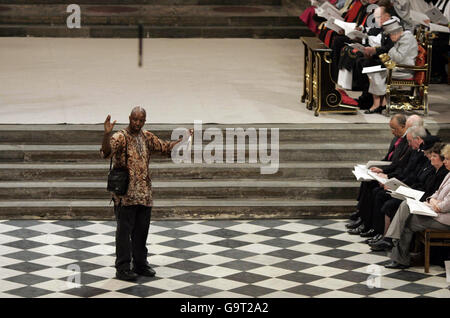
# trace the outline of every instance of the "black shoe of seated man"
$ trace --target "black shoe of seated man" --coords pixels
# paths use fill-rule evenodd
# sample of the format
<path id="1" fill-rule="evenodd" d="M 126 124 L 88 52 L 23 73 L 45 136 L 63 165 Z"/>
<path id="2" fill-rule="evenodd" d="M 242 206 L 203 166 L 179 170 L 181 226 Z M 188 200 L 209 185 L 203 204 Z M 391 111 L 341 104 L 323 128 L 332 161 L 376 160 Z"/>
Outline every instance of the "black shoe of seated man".
<path id="1" fill-rule="evenodd" d="M 117 270 L 116 273 L 116 278 L 120 280 L 129 281 L 134 281 L 137 279 L 138 275 L 134 272 L 130 270 Z"/>
<path id="2" fill-rule="evenodd" d="M 385 265 L 385 268 L 394 269 L 404 269 L 409 268 L 409 266 L 398 263 L 394 261 L 391 262 Z"/>
<path id="3" fill-rule="evenodd" d="M 353 229 L 359 227 L 362 223 L 363 222 L 361 218 L 358 218 L 356 221 L 349 223 L 345 225 L 347 229 Z"/>
<path id="4" fill-rule="evenodd" d="M 365 231 L 364 225 L 362 223 L 360 226 L 354 229 L 350 229 L 346 232 L 349 234 L 354 235 L 359 235 L 363 232 Z"/>
<path id="5" fill-rule="evenodd" d="M 360 233 L 360 237 L 366 238 L 373 237 L 377 234 L 374 229 L 369 229 L 368 231 L 362 232 Z"/>
<path id="6" fill-rule="evenodd" d="M 357 211 L 353 212 L 352 214 L 350 214 L 349 218 L 350 220 L 355 221 L 359 219 L 359 211 Z"/>
<path id="7" fill-rule="evenodd" d="M 134 269 L 134 271 L 137 275 L 149 277 L 154 277 L 156 273 L 150 266 L 149 266 L 142 268 L 138 268 Z"/>
<path id="8" fill-rule="evenodd" d="M 373 244 L 375 243 L 383 238 L 383 235 L 382 234 L 378 234 L 373 237 L 366 240 L 365 239 L 365 243 L 371 245 L 369 244 Z"/>
<path id="9" fill-rule="evenodd" d="M 391 242 L 385 239 L 382 239 L 377 242 L 372 244 L 369 244 L 371 248 L 372 251 L 389 251 L 391 250 L 393 246 Z"/>

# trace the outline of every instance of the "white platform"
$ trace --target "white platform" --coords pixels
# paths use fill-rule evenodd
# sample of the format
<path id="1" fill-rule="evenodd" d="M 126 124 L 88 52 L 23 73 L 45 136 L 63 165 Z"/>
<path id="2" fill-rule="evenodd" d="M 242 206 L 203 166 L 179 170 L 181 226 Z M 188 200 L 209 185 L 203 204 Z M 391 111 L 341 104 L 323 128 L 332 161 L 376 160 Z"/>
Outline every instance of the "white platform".
<path id="1" fill-rule="evenodd" d="M 379 123 L 388 122 L 389 118 L 379 115 L 364 115 L 322 114 L 318 118 L 301 103 L 303 65 L 303 48 L 299 40 L 221 39 L 145 39 L 144 44 L 144 65 L 140 69 L 137 64 L 137 39 L 79 39 L 57 38 L 0 38 L 0 123 L 33 123 L 37 124 L 58 123 L 101 123 L 108 113 L 120 123 L 127 123 L 130 110 L 134 105 L 141 105 L 148 110 L 148 123 L 191 123 L 195 120 L 201 120 L 205 123 Z M 450 85 L 432 85 L 430 90 L 431 100 L 431 112 L 427 122 L 450 122 Z"/>

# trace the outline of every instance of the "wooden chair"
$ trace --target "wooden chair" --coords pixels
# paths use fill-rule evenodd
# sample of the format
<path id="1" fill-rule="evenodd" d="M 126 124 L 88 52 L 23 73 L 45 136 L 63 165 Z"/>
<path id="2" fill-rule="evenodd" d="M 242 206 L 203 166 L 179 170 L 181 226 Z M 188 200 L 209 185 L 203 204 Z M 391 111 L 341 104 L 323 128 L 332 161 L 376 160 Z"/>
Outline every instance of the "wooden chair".
<path id="1" fill-rule="evenodd" d="M 387 86 L 386 95 L 386 112 L 389 116 L 390 110 L 423 110 L 426 116 L 429 110 L 428 91 L 431 73 L 432 51 L 432 42 L 435 36 L 434 34 L 420 27 L 416 32 L 416 38 L 418 42 L 419 50 L 416 60 L 416 65 L 412 66 L 399 64 L 394 63 L 387 54 L 382 54 L 380 57 L 388 70 L 388 74 L 386 82 Z M 397 79 L 393 78 L 393 73 L 394 69 L 403 70 L 410 70 L 415 71 L 414 78 L 408 79 Z M 405 86 L 410 90 L 404 90 Z"/>
<path id="2" fill-rule="evenodd" d="M 425 231 L 417 233 L 418 234 L 417 238 L 419 242 L 423 243 L 425 251 L 424 254 L 424 269 L 425 273 L 429 273 L 430 261 L 430 250 L 431 246 L 450 246 L 450 231 L 443 231 L 426 229 Z"/>

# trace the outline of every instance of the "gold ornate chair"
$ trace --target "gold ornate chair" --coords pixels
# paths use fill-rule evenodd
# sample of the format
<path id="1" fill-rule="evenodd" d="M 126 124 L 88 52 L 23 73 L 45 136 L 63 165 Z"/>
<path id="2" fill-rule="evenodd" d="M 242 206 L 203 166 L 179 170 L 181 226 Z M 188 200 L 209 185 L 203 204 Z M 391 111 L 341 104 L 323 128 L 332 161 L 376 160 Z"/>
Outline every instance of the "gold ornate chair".
<path id="1" fill-rule="evenodd" d="M 388 72 L 386 83 L 387 84 L 386 95 L 386 112 L 388 116 L 391 110 L 405 110 L 409 111 L 416 110 L 423 110 L 426 116 L 429 110 L 428 91 L 431 73 L 432 51 L 432 42 L 435 35 L 421 27 L 416 30 L 416 38 L 418 42 L 419 51 L 416 60 L 416 65 L 413 66 L 398 64 L 391 60 L 388 54 L 381 54 L 380 58 L 387 68 Z M 401 70 L 411 70 L 415 71 L 414 77 L 410 79 L 397 79 L 393 78 L 393 73 L 394 69 Z"/>

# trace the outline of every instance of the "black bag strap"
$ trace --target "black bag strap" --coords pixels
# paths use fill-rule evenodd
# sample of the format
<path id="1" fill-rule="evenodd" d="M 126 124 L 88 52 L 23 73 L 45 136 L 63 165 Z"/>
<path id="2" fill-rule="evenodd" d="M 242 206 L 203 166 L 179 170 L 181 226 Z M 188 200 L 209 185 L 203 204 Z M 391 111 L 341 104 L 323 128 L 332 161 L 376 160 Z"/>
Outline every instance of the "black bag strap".
<path id="1" fill-rule="evenodd" d="M 125 131 L 125 129 L 121 130 L 121 131 L 124 136 L 125 140 L 125 153 L 126 161 L 125 163 L 127 167 L 128 161 L 127 144 L 127 137 Z M 110 172 L 112 169 L 112 163 L 113 155 L 111 155 L 110 164 Z"/>

